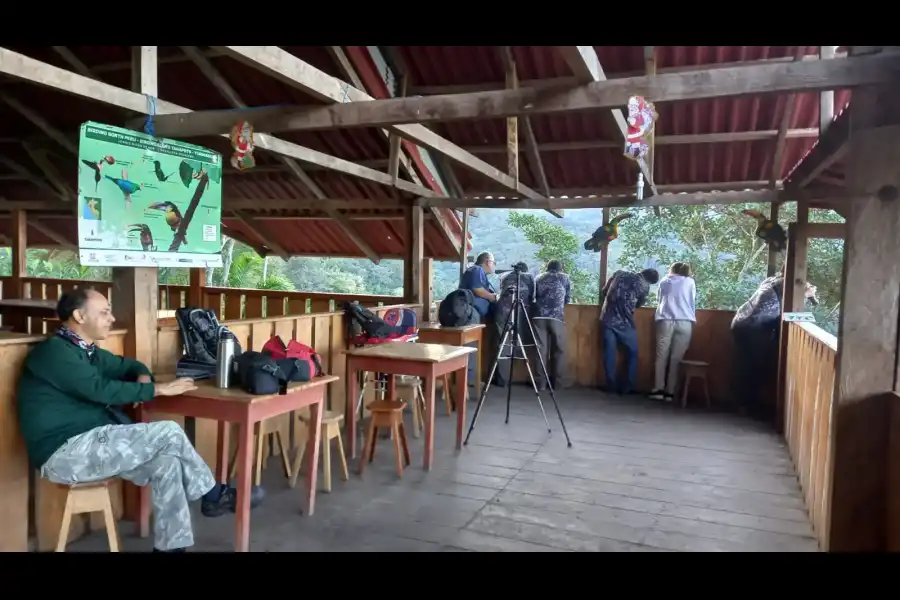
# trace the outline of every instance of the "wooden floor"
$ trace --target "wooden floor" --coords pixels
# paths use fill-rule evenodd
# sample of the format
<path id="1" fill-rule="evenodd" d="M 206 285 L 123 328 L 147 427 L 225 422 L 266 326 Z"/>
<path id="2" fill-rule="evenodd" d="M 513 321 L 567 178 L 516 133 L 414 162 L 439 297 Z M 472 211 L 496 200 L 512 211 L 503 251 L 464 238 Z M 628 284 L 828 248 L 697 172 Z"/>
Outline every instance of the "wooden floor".
<path id="1" fill-rule="evenodd" d="M 376 460 L 361 480 L 352 465 L 349 483 L 336 478 L 333 494 L 320 493 L 314 518 L 299 517 L 300 493 L 287 488 L 276 457 L 270 460 L 265 479 L 267 501 L 253 512 L 251 551 L 817 551 L 797 482 L 783 441 L 760 425 L 734 417 L 659 405 L 640 397 L 606 397 L 593 390 L 568 390 L 560 394 L 560 403 L 574 446 L 568 449 L 549 397 L 546 406 L 553 434 L 548 435 L 531 389 L 516 386 L 510 424 L 504 426 L 505 392 L 493 389 L 468 446 L 457 456 L 452 449 L 452 419 L 438 415 L 435 470 L 427 474 L 421 470 L 421 440 L 410 440 L 414 463 L 400 482 L 392 471 L 391 443 L 382 440 Z M 196 551 L 226 551 L 232 548 L 234 518 L 205 519 L 195 510 Z M 69 551 L 106 550 L 104 533 L 70 544 Z M 122 531 L 125 551 L 148 551 L 153 541 L 133 538 L 125 524 Z"/>

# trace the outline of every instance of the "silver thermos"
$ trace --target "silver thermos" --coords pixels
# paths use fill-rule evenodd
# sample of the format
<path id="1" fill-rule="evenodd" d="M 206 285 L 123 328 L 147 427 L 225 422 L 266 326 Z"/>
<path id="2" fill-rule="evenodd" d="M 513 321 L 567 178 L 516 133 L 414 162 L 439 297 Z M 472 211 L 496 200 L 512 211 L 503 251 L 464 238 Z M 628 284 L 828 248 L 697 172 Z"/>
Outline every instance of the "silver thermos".
<path id="1" fill-rule="evenodd" d="M 219 388 L 228 388 L 231 382 L 232 366 L 234 361 L 235 345 L 235 339 L 233 334 L 228 331 L 223 331 L 220 336 L 217 346 L 216 367 L 216 386 Z"/>

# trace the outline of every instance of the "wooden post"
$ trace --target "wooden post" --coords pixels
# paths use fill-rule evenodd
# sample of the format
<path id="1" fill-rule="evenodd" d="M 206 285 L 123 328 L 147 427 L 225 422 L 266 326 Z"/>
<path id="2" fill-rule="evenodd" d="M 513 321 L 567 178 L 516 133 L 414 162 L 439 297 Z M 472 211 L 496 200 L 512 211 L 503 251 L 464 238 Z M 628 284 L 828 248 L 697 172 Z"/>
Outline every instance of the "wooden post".
<path id="1" fill-rule="evenodd" d="M 602 248 L 600 254 L 600 264 L 598 298 L 598 303 L 602 306 L 604 299 L 602 292 L 608 277 L 608 244 Z M 602 210 L 602 225 L 607 225 L 610 220 L 610 208 L 604 207 Z"/>
<path id="2" fill-rule="evenodd" d="M 820 138 L 824 135 L 834 118 L 835 107 L 834 104 L 835 94 L 834 90 L 828 90 L 819 93 L 820 114 L 819 133 Z M 819 59 L 824 60 L 833 59 L 835 54 L 836 46 L 819 46 Z"/>
<path id="3" fill-rule="evenodd" d="M 767 273 L 767 277 L 771 277 L 775 275 L 777 268 L 777 262 L 778 252 L 770 245 L 768 254 Z M 776 202 L 771 203 L 770 220 L 777 223 L 779 214 L 780 203 Z"/>
<path id="4" fill-rule="evenodd" d="M 434 295 L 434 279 L 433 258 L 422 258 L 422 265 L 421 274 L 423 295 L 422 299 L 423 309 L 423 318 L 429 318 L 431 305 L 435 300 Z"/>
<path id="5" fill-rule="evenodd" d="M 888 531 L 890 504 L 897 501 L 889 495 L 896 465 L 890 456 L 892 404 L 886 392 L 897 389 L 896 371 L 898 364 L 898 308 L 900 301 L 900 200 L 896 197 L 900 179 L 900 113 L 894 100 L 899 88 L 854 90 L 847 174 L 847 192 L 856 196 L 849 202 L 850 212 L 847 218 L 841 308 L 832 415 L 831 460 L 829 528 L 827 536 L 829 551 L 883 551 L 897 536 Z"/>
<path id="6" fill-rule="evenodd" d="M 459 252 L 460 268 L 460 284 L 466 270 L 467 264 L 468 236 L 468 230 L 470 211 L 469 207 L 461 209 L 463 214 L 462 221 L 462 232 Z"/>
<path id="7" fill-rule="evenodd" d="M 17 209 L 12 212 L 11 226 L 12 230 L 11 241 L 11 277 L 9 283 L 8 293 L 4 293 L 5 298 L 25 298 L 25 284 L 24 279 L 27 275 L 27 218 L 26 211 L 22 209 Z M 28 333 L 28 317 L 16 316 L 7 317 L 5 324 L 13 327 L 14 331 Z"/>
<path id="8" fill-rule="evenodd" d="M 424 254 L 424 233 L 423 229 L 424 221 L 423 208 L 418 206 L 413 206 L 408 209 L 406 220 L 407 237 L 406 259 L 404 265 L 404 289 L 407 303 L 421 303 L 424 296 L 423 292 L 421 271 Z"/>
<path id="9" fill-rule="evenodd" d="M 187 302 L 187 306 L 194 307 L 205 307 L 203 298 L 206 285 L 206 268 L 194 268 L 190 270 L 190 285 Z M 176 309 L 180 307 L 176 302 L 174 306 L 169 298 L 169 309 L 175 308 Z"/>
<path id="10" fill-rule="evenodd" d="M 116 320 L 116 326 L 129 330 L 125 340 L 124 354 L 145 364 L 152 369 L 163 368 L 174 369 L 174 365 L 157 365 L 158 268 L 153 267 L 117 267 L 112 270 L 113 301 L 112 307 Z M 157 48 L 153 46 L 138 46 L 132 48 L 132 84 L 134 90 L 152 97 L 157 96 Z M 128 483 L 124 487 L 124 513 L 126 518 L 137 521 L 138 488 Z"/>

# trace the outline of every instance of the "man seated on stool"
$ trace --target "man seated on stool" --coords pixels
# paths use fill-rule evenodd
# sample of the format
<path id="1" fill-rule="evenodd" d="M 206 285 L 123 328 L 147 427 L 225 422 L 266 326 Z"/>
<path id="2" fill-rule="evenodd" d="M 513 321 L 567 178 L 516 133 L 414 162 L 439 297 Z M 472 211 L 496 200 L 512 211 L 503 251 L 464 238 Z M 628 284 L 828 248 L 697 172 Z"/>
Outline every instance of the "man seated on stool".
<path id="1" fill-rule="evenodd" d="M 67 485 L 96 482 L 119 476 L 140 486 L 151 484 L 156 552 L 182 552 L 194 543 L 188 502 L 204 497 L 202 511 L 205 516 L 220 516 L 235 505 L 233 494 L 227 486 L 219 486 L 206 463 L 197 453 L 178 424 L 170 421 L 133 424 L 122 408 L 160 396 L 175 396 L 196 388 L 191 379 L 180 379 L 164 384 L 154 383 L 149 369 L 138 361 L 117 356 L 94 345 L 107 337 L 115 320 L 108 301 L 100 292 L 83 286 L 65 294 L 58 301 L 57 312 L 63 326 L 32 350 L 25 361 L 18 385 L 17 399 L 20 427 L 31 463 L 51 482 Z"/>

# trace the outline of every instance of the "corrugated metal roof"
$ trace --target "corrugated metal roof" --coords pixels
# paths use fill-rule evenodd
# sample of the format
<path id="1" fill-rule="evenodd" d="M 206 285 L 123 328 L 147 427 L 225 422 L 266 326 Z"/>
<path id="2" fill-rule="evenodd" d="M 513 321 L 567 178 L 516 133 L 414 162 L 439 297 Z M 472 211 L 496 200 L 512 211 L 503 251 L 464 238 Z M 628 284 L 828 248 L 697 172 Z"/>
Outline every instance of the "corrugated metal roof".
<path id="1" fill-rule="evenodd" d="M 789 129 L 818 128 L 818 99 L 816 93 L 785 95 L 766 95 L 666 103 L 658 106 L 657 136 L 712 134 L 777 130 L 787 101 L 796 103 Z M 658 145 L 654 149 L 654 180 L 658 185 L 770 180 L 776 139 L 767 140 Z M 504 74 L 498 46 L 405 46 L 399 47 L 411 74 L 413 87 L 422 89 L 440 86 L 503 85 Z M 542 163 L 550 189 L 623 187 L 636 183 L 636 168 L 617 146 L 602 148 L 541 150 Z M 699 68 L 716 64 L 793 58 L 798 51 L 814 56 L 817 47 L 769 46 L 661 46 L 656 49 L 657 70 Z M 620 142 L 606 110 L 556 115 L 529 116 L 538 146 L 566 142 Z M 570 77 L 574 75 L 552 46 L 517 46 L 513 48 L 519 81 Z M 505 145 L 506 127 L 503 119 L 490 120 L 449 122 L 436 127 L 436 131 L 465 148 Z M 643 46 L 594 46 L 607 78 L 638 75 L 644 72 Z M 796 137 L 787 139 L 778 178 L 782 180 L 815 143 L 815 137 Z M 468 192 L 485 192 L 484 179 L 458 168 L 455 175 Z M 538 184 L 520 148 L 520 179 L 533 189 Z M 501 153 L 479 153 L 479 158 L 506 172 L 506 156 Z M 847 102 L 849 91 L 838 91 L 835 106 Z"/>
<path id="2" fill-rule="evenodd" d="M 265 240 L 260 240 L 235 219 L 224 218 L 224 223 L 260 243 L 277 246 L 292 254 L 315 254 L 364 257 L 363 253 L 337 224 L 325 218 L 310 220 L 308 209 L 289 212 L 280 211 L 281 220 L 264 222 Z M 5 82 L 2 89 L 40 114 L 56 128 L 74 136 L 80 124 L 89 120 L 119 125 L 135 115 L 127 111 L 23 83 Z M 160 46 L 159 97 L 195 110 L 232 108 L 230 104 L 178 47 Z M 314 104 L 320 101 L 280 81 L 206 47 L 198 47 L 247 105 Z M 258 169 L 245 173 L 227 172 L 226 196 L 247 199 L 313 200 L 317 199 L 283 164 L 276 154 L 257 152 Z M 362 164 L 378 163 L 377 169 L 385 172 L 389 150 L 388 139 L 375 129 L 290 133 L 278 137 L 335 157 Z M 378 202 L 394 198 L 389 187 L 302 163 L 309 176 L 328 198 L 373 200 L 371 214 L 379 214 Z M 69 50 L 101 80 L 117 87 L 130 88 L 131 49 L 127 46 L 69 46 Z M 403 256 L 402 222 L 396 219 L 353 221 L 354 211 L 345 211 L 351 225 L 379 255 Z M 7 105 L 0 102 L 0 135 L 4 140 L 0 152 L 36 173 L 36 168 L 16 140 L 46 136 Z M 25 180 L 5 166 L 0 164 L 0 197 L 17 200 L 56 200 L 52 191 Z M 340 71 L 325 46 L 290 46 L 283 48 L 331 76 L 340 77 Z M 455 258 L 458 254 L 434 221 L 426 221 L 426 257 Z M 72 188 L 76 185 L 75 159 L 59 146 L 44 140 L 42 145 L 51 151 L 50 159 Z M 10 49 L 70 71 L 73 67 L 49 46 L 5 46 Z M 233 151 L 226 139 L 215 137 L 189 140 L 228 155 Z M 462 233 L 459 220 L 451 209 L 439 210 L 456 238 Z M 75 241 L 74 218 L 70 228 L 56 219 L 52 222 Z M 41 234 L 31 229 L 29 238 L 36 243 L 50 243 Z M 9 234 L 9 220 L 0 220 L 0 233 Z M 290 215 L 307 217 L 301 221 L 285 220 Z M 410 197 L 400 192 L 399 198 Z"/>

